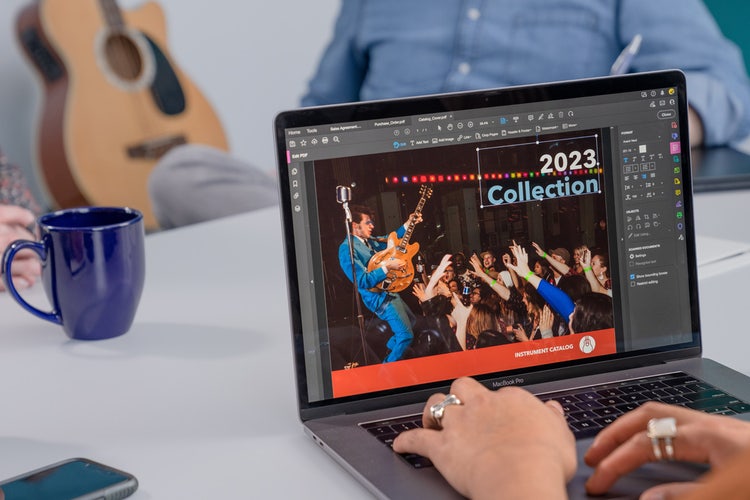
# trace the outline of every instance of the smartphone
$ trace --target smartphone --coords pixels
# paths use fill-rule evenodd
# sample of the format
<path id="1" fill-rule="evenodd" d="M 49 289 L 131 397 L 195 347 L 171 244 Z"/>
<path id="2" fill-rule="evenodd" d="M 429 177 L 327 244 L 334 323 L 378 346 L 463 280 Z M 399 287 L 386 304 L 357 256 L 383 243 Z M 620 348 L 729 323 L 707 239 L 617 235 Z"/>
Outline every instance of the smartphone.
<path id="1" fill-rule="evenodd" d="M 85 458 L 70 458 L 0 482 L 0 499 L 9 500 L 31 499 L 40 500 L 110 500 L 126 498 L 136 491 L 138 484 L 137 479 L 131 474 Z"/>

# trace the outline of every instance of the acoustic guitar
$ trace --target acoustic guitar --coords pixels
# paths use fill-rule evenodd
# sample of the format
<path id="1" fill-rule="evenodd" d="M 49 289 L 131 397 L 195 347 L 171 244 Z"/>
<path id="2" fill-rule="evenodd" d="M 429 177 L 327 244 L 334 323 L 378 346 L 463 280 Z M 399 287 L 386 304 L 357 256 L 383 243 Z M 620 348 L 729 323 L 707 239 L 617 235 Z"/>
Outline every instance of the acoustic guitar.
<path id="1" fill-rule="evenodd" d="M 418 218 L 427 200 L 432 194 L 432 188 L 424 185 L 420 188 L 420 198 L 413 215 L 410 219 L 403 237 L 399 240 L 396 232 L 391 232 L 387 239 L 387 247 L 373 255 L 368 263 L 368 272 L 374 270 L 380 266 L 383 261 L 390 259 L 397 259 L 403 261 L 404 267 L 400 270 L 389 270 L 384 281 L 378 284 L 372 291 L 378 291 L 399 292 L 407 288 L 411 283 L 414 277 L 414 269 L 412 260 L 419 250 L 419 243 L 409 243 Z"/>
<path id="2" fill-rule="evenodd" d="M 16 33 L 24 52 L 40 76 L 44 87 L 44 99 L 37 139 L 37 157 L 44 182 L 51 198 L 61 208 L 84 205 L 109 205 L 128 206 L 142 210 L 147 228 L 157 228 L 147 191 L 147 180 L 157 160 L 174 146 L 186 143 L 200 143 L 227 150 L 227 142 L 220 121 L 207 101 L 196 87 L 174 63 L 166 48 L 166 24 L 162 7 L 150 1 L 133 10 L 122 11 L 114 0 L 39 0 L 20 11 L 16 23 Z"/>

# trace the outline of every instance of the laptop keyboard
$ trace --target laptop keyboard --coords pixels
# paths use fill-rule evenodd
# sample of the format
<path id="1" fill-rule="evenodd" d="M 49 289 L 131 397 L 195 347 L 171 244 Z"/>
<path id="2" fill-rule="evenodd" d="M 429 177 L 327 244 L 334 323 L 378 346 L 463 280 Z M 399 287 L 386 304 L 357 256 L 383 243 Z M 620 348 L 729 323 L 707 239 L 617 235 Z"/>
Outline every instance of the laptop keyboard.
<path id="1" fill-rule="evenodd" d="M 569 425 L 577 439 L 594 436 L 604 427 L 621 415 L 636 408 L 647 401 L 656 401 L 685 407 L 710 413 L 733 415 L 750 411 L 750 405 L 692 376 L 679 372 L 658 376 L 631 380 L 574 390 L 569 390 L 537 395 L 541 400 L 546 401 L 552 399 L 557 400 L 564 408 Z"/>
<path id="2" fill-rule="evenodd" d="M 360 424 L 361 427 L 369 432 L 386 445 L 392 447 L 393 441 L 401 432 L 415 428 L 422 427 L 422 414 L 417 414 L 397 418 Z M 404 454 L 401 456 L 416 468 L 430 467 L 432 464 L 430 460 L 420 455 L 414 454 Z"/>
<path id="3" fill-rule="evenodd" d="M 635 379 L 614 383 L 577 389 L 546 393 L 537 396 L 543 401 L 555 399 L 564 407 L 569 426 L 578 439 L 594 436 L 604 427 L 613 422 L 616 418 L 648 401 L 658 401 L 707 412 L 728 415 L 750 412 L 750 404 L 724 392 L 709 384 L 682 372 L 676 372 L 671 374 Z M 417 414 L 398 418 L 360 424 L 362 428 L 390 447 L 398 434 L 405 430 L 422 427 L 421 414 Z M 417 469 L 432 466 L 429 460 L 419 455 L 411 454 L 402 456 Z"/>

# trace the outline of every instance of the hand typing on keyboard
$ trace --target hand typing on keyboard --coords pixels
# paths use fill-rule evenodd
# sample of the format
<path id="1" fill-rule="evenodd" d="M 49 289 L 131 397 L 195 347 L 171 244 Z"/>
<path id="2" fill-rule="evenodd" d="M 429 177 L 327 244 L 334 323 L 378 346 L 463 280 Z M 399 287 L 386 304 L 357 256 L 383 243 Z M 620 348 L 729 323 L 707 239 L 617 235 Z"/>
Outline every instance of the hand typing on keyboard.
<path id="1" fill-rule="evenodd" d="M 433 395 L 428 401 L 423 414 L 424 428 L 402 432 L 393 443 L 393 449 L 400 453 L 415 453 L 428 457 L 435 466 L 460 493 L 471 498 L 491 498 L 501 491 L 506 498 L 562 498 L 565 493 L 565 483 L 575 474 L 576 454 L 574 438 L 564 419 L 560 405 L 554 401 L 544 403 L 523 389 L 511 387 L 492 392 L 473 379 L 463 378 L 452 383 L 451 391 L 464 404 L 447 406 L 444 410 L 440 428 L 431 416 L 430 407 L 446 398 L 444 394 Z M 524 495 L 527 484 L 517 479 L 525 476 L 535 484 L 534 496 Z"/>
<path id="2" fill-rule="evenodd" d="M 444 406 L 439 424 L 434 421 L 430 408 L 446 398 L 444 394 L 433 395 L 427 402 L 422 417 L 423 427 L 404 431 L 392 443 L 394 451 L 404 454 L 418 454 L 428 458 L 459 493 L 472 498 L 496 498 L 499 491 L 511 498 L 566 498 L 565 484 L 574 475 L 576 464 L 575 443 L 571 429 L 562 416 L 566 410 L 588 411 L 559 402 L 561 398 L 547 396 L 545 403 L 522 388 L 512 387 L 491 391 L 472 379 L 464 378 L 454 381 L 451 391 L 462 403 Z M 615 417 L 612 422 L 599 433 L 585 456 L 585 462 L 596 469 L 586 484 L 591 494 L 603 494 L 622 476 L 644 464 L 658 460 L 654 442 L 647 432 L 650 420 L 672 417 L 676 425 L 667 455 L 673 455 L 675 460 L 708 464 L 717 470 L 701 483 L 661 485 L 643 493 L 646 498 L 650 494 L 664 494 L 656 498 L 672 498 L 686 492 L 693 498 L 722 498 L 725 491 L 747 491 L 746 471 L 750 469 L 750 423 L 719 414 L 710 414 L 694 408 L 693 402 L 704 399 L 687 399 L 679 405 L 640 401 L 635 408 Z M 704 396 L 720 400 L 721 406 L 732 405 L 734 413 L 748 411 L 747 407 L 725 394 L 708 394 L 706 388 L 698 387 Z M 660 390 L 649 382 L 638 381 L 643 390 Z M 571 404 L 578 404 L 586 399 L 577 398 Z M 624 390 L 618 397 L 631 394 Z"/>
<path id="3" fill-rule="evenodd" d="M 672 417 L 676 419 L 678 435 L 674 440 L 674 460 L 708 464 L 713 467 L 722 466 L 733 457 L 750 448 L 750 423 L 727 417 L 661 403 L 648 402 L 621 417 L 599 433 L 585 456 L 585 462 L 596 470 L 587 483 L 587 490 L 592 494 L 604 494 L 619 477 L 655 459 L 651 441 L 645 432 L 650 419 Z M 665 485 L 653 488 L 654 495 L 657 489 L 664 494 L 663 498 L 672 498 L 673 489 L 693 488 L 697 483 L 689 485 Z"/>

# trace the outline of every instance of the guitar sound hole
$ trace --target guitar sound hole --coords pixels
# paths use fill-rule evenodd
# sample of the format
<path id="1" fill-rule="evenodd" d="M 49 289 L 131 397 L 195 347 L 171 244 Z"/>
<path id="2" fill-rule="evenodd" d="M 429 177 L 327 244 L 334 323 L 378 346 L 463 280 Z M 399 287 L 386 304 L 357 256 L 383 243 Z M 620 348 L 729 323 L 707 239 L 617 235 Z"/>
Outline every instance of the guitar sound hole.
<path id="1" fill-rule="evenodd" d="M 108 36 L 105 46 L 106 57 L 112 70 L 118 77 L 127 80 L 134 80 L 138 78 L 143 70 L 143 60 L 136 44 L 129 37 L 119 34 Z"/>

